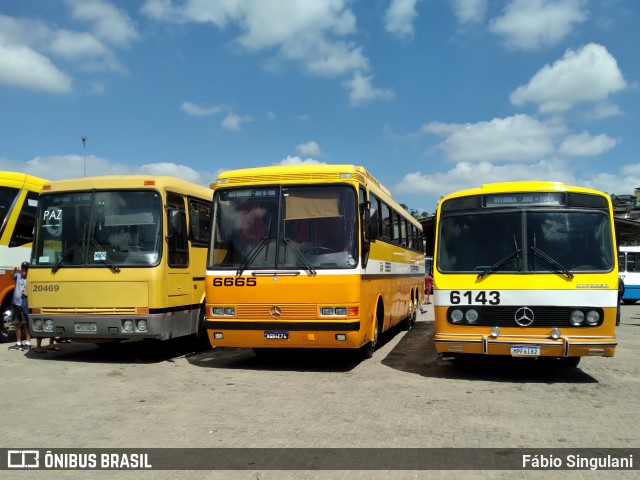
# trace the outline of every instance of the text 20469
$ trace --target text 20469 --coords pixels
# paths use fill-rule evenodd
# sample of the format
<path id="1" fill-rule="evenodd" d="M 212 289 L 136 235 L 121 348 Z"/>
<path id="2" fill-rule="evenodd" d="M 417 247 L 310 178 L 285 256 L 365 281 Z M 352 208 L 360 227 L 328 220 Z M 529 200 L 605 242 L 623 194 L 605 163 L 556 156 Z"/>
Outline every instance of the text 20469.
<path id="1" fill-rule="evenodd" d="M 32 289 L 36 292 L 56 292 L 60 289 L 59 285 L 55 284 L 36 284 Z"/>

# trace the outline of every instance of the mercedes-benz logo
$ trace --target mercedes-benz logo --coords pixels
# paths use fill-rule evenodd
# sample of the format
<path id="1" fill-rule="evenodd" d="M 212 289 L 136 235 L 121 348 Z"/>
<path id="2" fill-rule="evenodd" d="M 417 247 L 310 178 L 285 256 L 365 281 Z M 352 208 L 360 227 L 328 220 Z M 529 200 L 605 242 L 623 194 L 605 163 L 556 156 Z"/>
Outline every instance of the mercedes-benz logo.
<path id="1" fill-rule="evenodd" d="M 532 324 L 534 320 L 534 313 L 530 308 L 526 307 L 520 307 L 516 312 L 514 316 L 516 323 L 521 326 L 524 327 L 528 326 Z"/>
<path id="2" fill-rule="evenodd" d="M 270 313 L 271 317 L 275 319 L 279 319 L 280 318 L 282 314 L 282 310 L 281 307 L 277 306 L 273 306 L 272 308 L 271 306 Z"/>

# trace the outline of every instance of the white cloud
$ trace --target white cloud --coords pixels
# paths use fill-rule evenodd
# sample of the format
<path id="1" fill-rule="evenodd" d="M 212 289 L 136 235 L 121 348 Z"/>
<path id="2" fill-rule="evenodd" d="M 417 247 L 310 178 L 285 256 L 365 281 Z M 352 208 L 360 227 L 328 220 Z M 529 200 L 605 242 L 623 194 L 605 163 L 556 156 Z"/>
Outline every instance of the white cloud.
<path id="1" fill-rule="evenodd" d="M 221 29 L 231 25 L 238 28 L 240 33 L 235 39 L 236 44 L 249 51 L 275 53 L 263 63 L 273 69 L 281 60 L 297 63 L 306 74 L 330 77 L 354 74 L 353 80 L 349 81 L 352 105 L 376 99 L 387 99 L 392 97 L 392 91 L 372 88 L 371 77 L 363 77 L 361 72 L 369 72 L 369 59 L 364 55 L 362 47 L 344 37 L 356 34 L 356 18 L 349 6 L 350 0 L 298 0 L 294 1 L 270 0 L 230 0 L 214 2 L 207 2 L 200 0 L 147 0 L 141 10 L 143 14 L 160 21 L 209 23 Z"/>
<path id="2" fill-rule="evenodd" d="M 566 127 L 559 121 L 542 122 L 532 117 L 522 114 L 504 118 L 495 118 L 490 121 L 473 124 L 447 124 L 434 122 L 423 125 L 420 129 L 421 134 L 433 134 L 446 137 L 439 146 L 449 160 L 456 162 L 504 162 L 508 163 L 525 162 L 537 162 L 555 151 L 554 140 L 566 131 Z"/>
<path id="3" fill-rule="evenodd" d="M 592 156 L 599 155 L 616 146 L 618 142 L 614 139 L 604 134 L 593 136 L 584 130 L 581 134 L 569 135 L 563 140 L 558 149 L 559 154 L 570 156 Z"/>
<path id="4" fill-rule="evenodd" d="M 302 165 L 321 164 L 325 164 L 325 162 L 319 161 L 312 158 L 308 158 L 304 159 L 298 156 L 288 156 L 279 162 L 275 163 L 274 165 L 288 166 L 295 165 Z"/>
<path id="5" fill-rule="evenodd" d="M 85 163 L 87 176 L 141 174 L 148 175 L 165 175 L 180 178 L 198 184 L 208 186 L 217 177 L 217 172 L 199 172 L 186 165 L 169 162 L 147 164 L 135 166 L 112 162 L 106 159 L 90 155 L 85 156 L 75 155 L 56 155 L 52 156 L 39 156 L 25 162 L 14 161 L 0 157 L 0 169 L 25 173 L 53 181 L 63 179 L 84 177 Z"/>
<path id="6" fill-rule="evenodd" d="M 145 164 L 136 168 L 137 173 L 158 176 L 170 176 L 180 178 L 193 183 L 207 186 L 215 180 L 215 176 L 210 173 L 199 172 L 188 166 L 169 162 Z"/>
<path id="7" fill-rule="evenodd" d="M 588 119 L 595 120 L 608 118 L 620 115 L 621 111 L 618 105 L 608 102 L 603 102 L 594 106 L 593 110 L 586 115 Z"/>
<path id="8" fill-rule="evenodd" d="M 23 45 L 17 45 L 9 46 L 0 44 L 0 84 L 53 93 L 68 93 L 72 90 L 73 81 L 71 77 L 57 68 L 49 59 L 30 48 Z"/>
<path id="9" fill-rule="evenodd" d="M 381 89 L 372 86 L 372 76 L 364 76 L 359 72 L 355 72 L 352 79 L 344 82 L 344 84 L 350 92 L 349 98 L 351 105 L 356 106 L 369 102 L 376 99 L 389 100 L 394 97 L 394 93 L 392 89 Z"/>
<path id="10" fill-rule="evenodd" d="M 231 0 L 216 2 L 204 2 L 200 0 L 187 0 L 180 2 L 174 2 L 170 0 L 147 0 L 141 11 L 155 20 L 169 21 L 211 23 L 220 28 L 224 28 L 230 23 L 236 24 L 242 33 L 236 38 L 237 43 L 246 49 L 252 51 L 276 49 L 284 59 L 301 62 L 308 72 L 323 75 L 333 75 L 366 67 L 368 62 L 361 52 L 360 48 L 349 42 L 340 41 L 337 39 L 356 32 L 356 17 L 347 6 L 348 0 L 298 0 L 291 2 L 276 0 Z"/>
<path id="11" fill-rule="evenodd" d="M 385 14 L 385 29 L 389 32 L 401 38 L 405 38 L 412 37 L 414 32 L 413 26 L 413 22 L 417 16 L 416 5 L 419 0 L 391 0 L 388 8 Z"/>
<path id="12" fill-rule="evenodd" d="M 208 116 L 216 114 L 222 111 L 224 107 L 216 105 L 212 106 L 204 106 L 198 105 L 189 101 L 184 101 L 181 105 L 181 109 L 188 114 L 192 116 Z"/>
<path id="13" fill-rule="evenodd" d="M 510 100 L 514 105 L 519 106 L 529 102 L 537 103 L 541 112 L 562 112 L 570 109 L 579 103 L 604 101 L 608 96 L 625 88 L 626 83 L 614 57 L 603 46 L 591 43 L 577 51 L 567 50 L 561 59 L 551 65 L 547 65 L 533 76 L 527 85 L 519 87 L 510 95 Z"/>
<path id="14" fill-rule="evenodd" d="M 497 18 L 491 21 L 489 30 L 503 39 L 509 48 L 529 50 L 557 44 L 571 33 L 575 25 L 585 21 L 588 14 L 586 0 L 514 0 L 505 7 L 503 16 Z"/>
<path id="15" fill-rule="evenodd" d="M 463 24 L 470 23 L 482 23 L 485 17 L 487 5 L 487 0 L 453 0 L 453 6 L 455 15 L 459 23 Z"/>
<path id="16" fill-rule="evenodd" d="M 220 124 L 229 130 L 234 131 L 240 131 L 242 124 L 247 122 L 252 121 L 252 117 L 248 116 L 240 116 L 230 111 Z"/>
<path id="17" fill-rule="evenodd" d="M 89 23 L 93 26 L 92 30 L 94 35 L 99 38 L 110 44 L 118 46 L 125 46 L 139 37 L 133 22 L 127 14 L 112 4 L 101 0 L 65 0 L 70 7 L 74 18 Z"/>
<path id="18" fill-rule="evenodd" d="M 312 140 L 308 142 L 297 146 L 296 149 L 301 155 L 320 156 L 322 153 L 320 148 L 317 142 Z"/>
<path id="19" fill-rule="evenodd" d="M 526 180 L 540 180 L 559 181 L 573 184 L 575 180 L 564 162 L 557 160 L 552 161 L 543 161 L 533 164 L 520 164 L 498 165 L 484 161 L 479 163 L 459 162 L 450 171 L 427 174 L 419 172 L 408 173 L 397 186 L 393 187 L 395 191 L 402 191 L 404 195 L 409 193 L 435 196 L 439 197 L 458 190 L 476 187 L 486 183 Z"/>
<path id="20" fill-rule="evenodd" d="M 125 70 L 119 63 L 114 52 L 110 46 L 124 47 L 139 36 L 128 16 L 114 6 L 101 0 L 66 0 L 74 18 L 89 23 L 93 31 L 74 31 L 55 27 L 42 21 L 25 18 L 15 18 L 0 14 L 0 83 L 53 93 L 67 93 L 71 91 L 73 83 L 70 73 L 65 72 L 56 64 L 54 59 L 61 59 L 71 63 L 69 69 L 93 72 L 107 70 L 121 72 Z"/>

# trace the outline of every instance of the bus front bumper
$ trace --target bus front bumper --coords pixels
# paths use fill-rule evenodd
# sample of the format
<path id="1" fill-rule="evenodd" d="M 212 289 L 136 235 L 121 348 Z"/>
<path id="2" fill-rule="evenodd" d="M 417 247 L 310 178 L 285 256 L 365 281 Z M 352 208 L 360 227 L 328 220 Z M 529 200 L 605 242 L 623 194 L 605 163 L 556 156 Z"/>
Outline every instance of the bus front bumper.
<path id="1" fill-rule="evenodd" d="M 100 340 L 129 339 L 133 338 L 164 339 L 163 335 L 165 319 L 165 314 L 133 315 L 113 315 L 107 316 L 85 315 L 66 316 L 39 314 L 31 314 L 28 319 L 32 337 L 62 337 L 80 341 L 94 342 Z"/>
<path id="2" fill-rule="evenodd" d="M 254 348 L 359 348 L 364 342 L 359 321 L 338 323 L 322 322 L 237 322 L 219 321 L 208 319 L 205 323 L 212 346 Z"/>
<path id="3" fill-rule="evenodd" d="M 434 341 L 437 353 L 443 356 L 469 354 L 541 357 L 572 357 L 593 356 L 610 357 L 614 355 L 617 344 L 616 338 L 607 336 L 593 337 L 567 336 L 554 339 L 547 337 L 504 335 L 498 336 L 471 334 L 462 335 L 458 334 L 439 334 L 434 336 Z"/>

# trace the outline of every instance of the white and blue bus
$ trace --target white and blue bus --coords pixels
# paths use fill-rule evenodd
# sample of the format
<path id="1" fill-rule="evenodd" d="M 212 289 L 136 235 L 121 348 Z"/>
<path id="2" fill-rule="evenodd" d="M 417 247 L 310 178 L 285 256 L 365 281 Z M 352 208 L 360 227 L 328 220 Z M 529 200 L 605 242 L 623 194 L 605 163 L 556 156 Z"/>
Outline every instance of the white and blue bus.
<path id="1" fill-rule="evenodd" d="M 619 276 L 623 279 L 625 287 L 624 294 L 621 301 L 626 304 L 633 304 L 640 300 L 640 246 L 621 246 L 619 249 Z"/>

